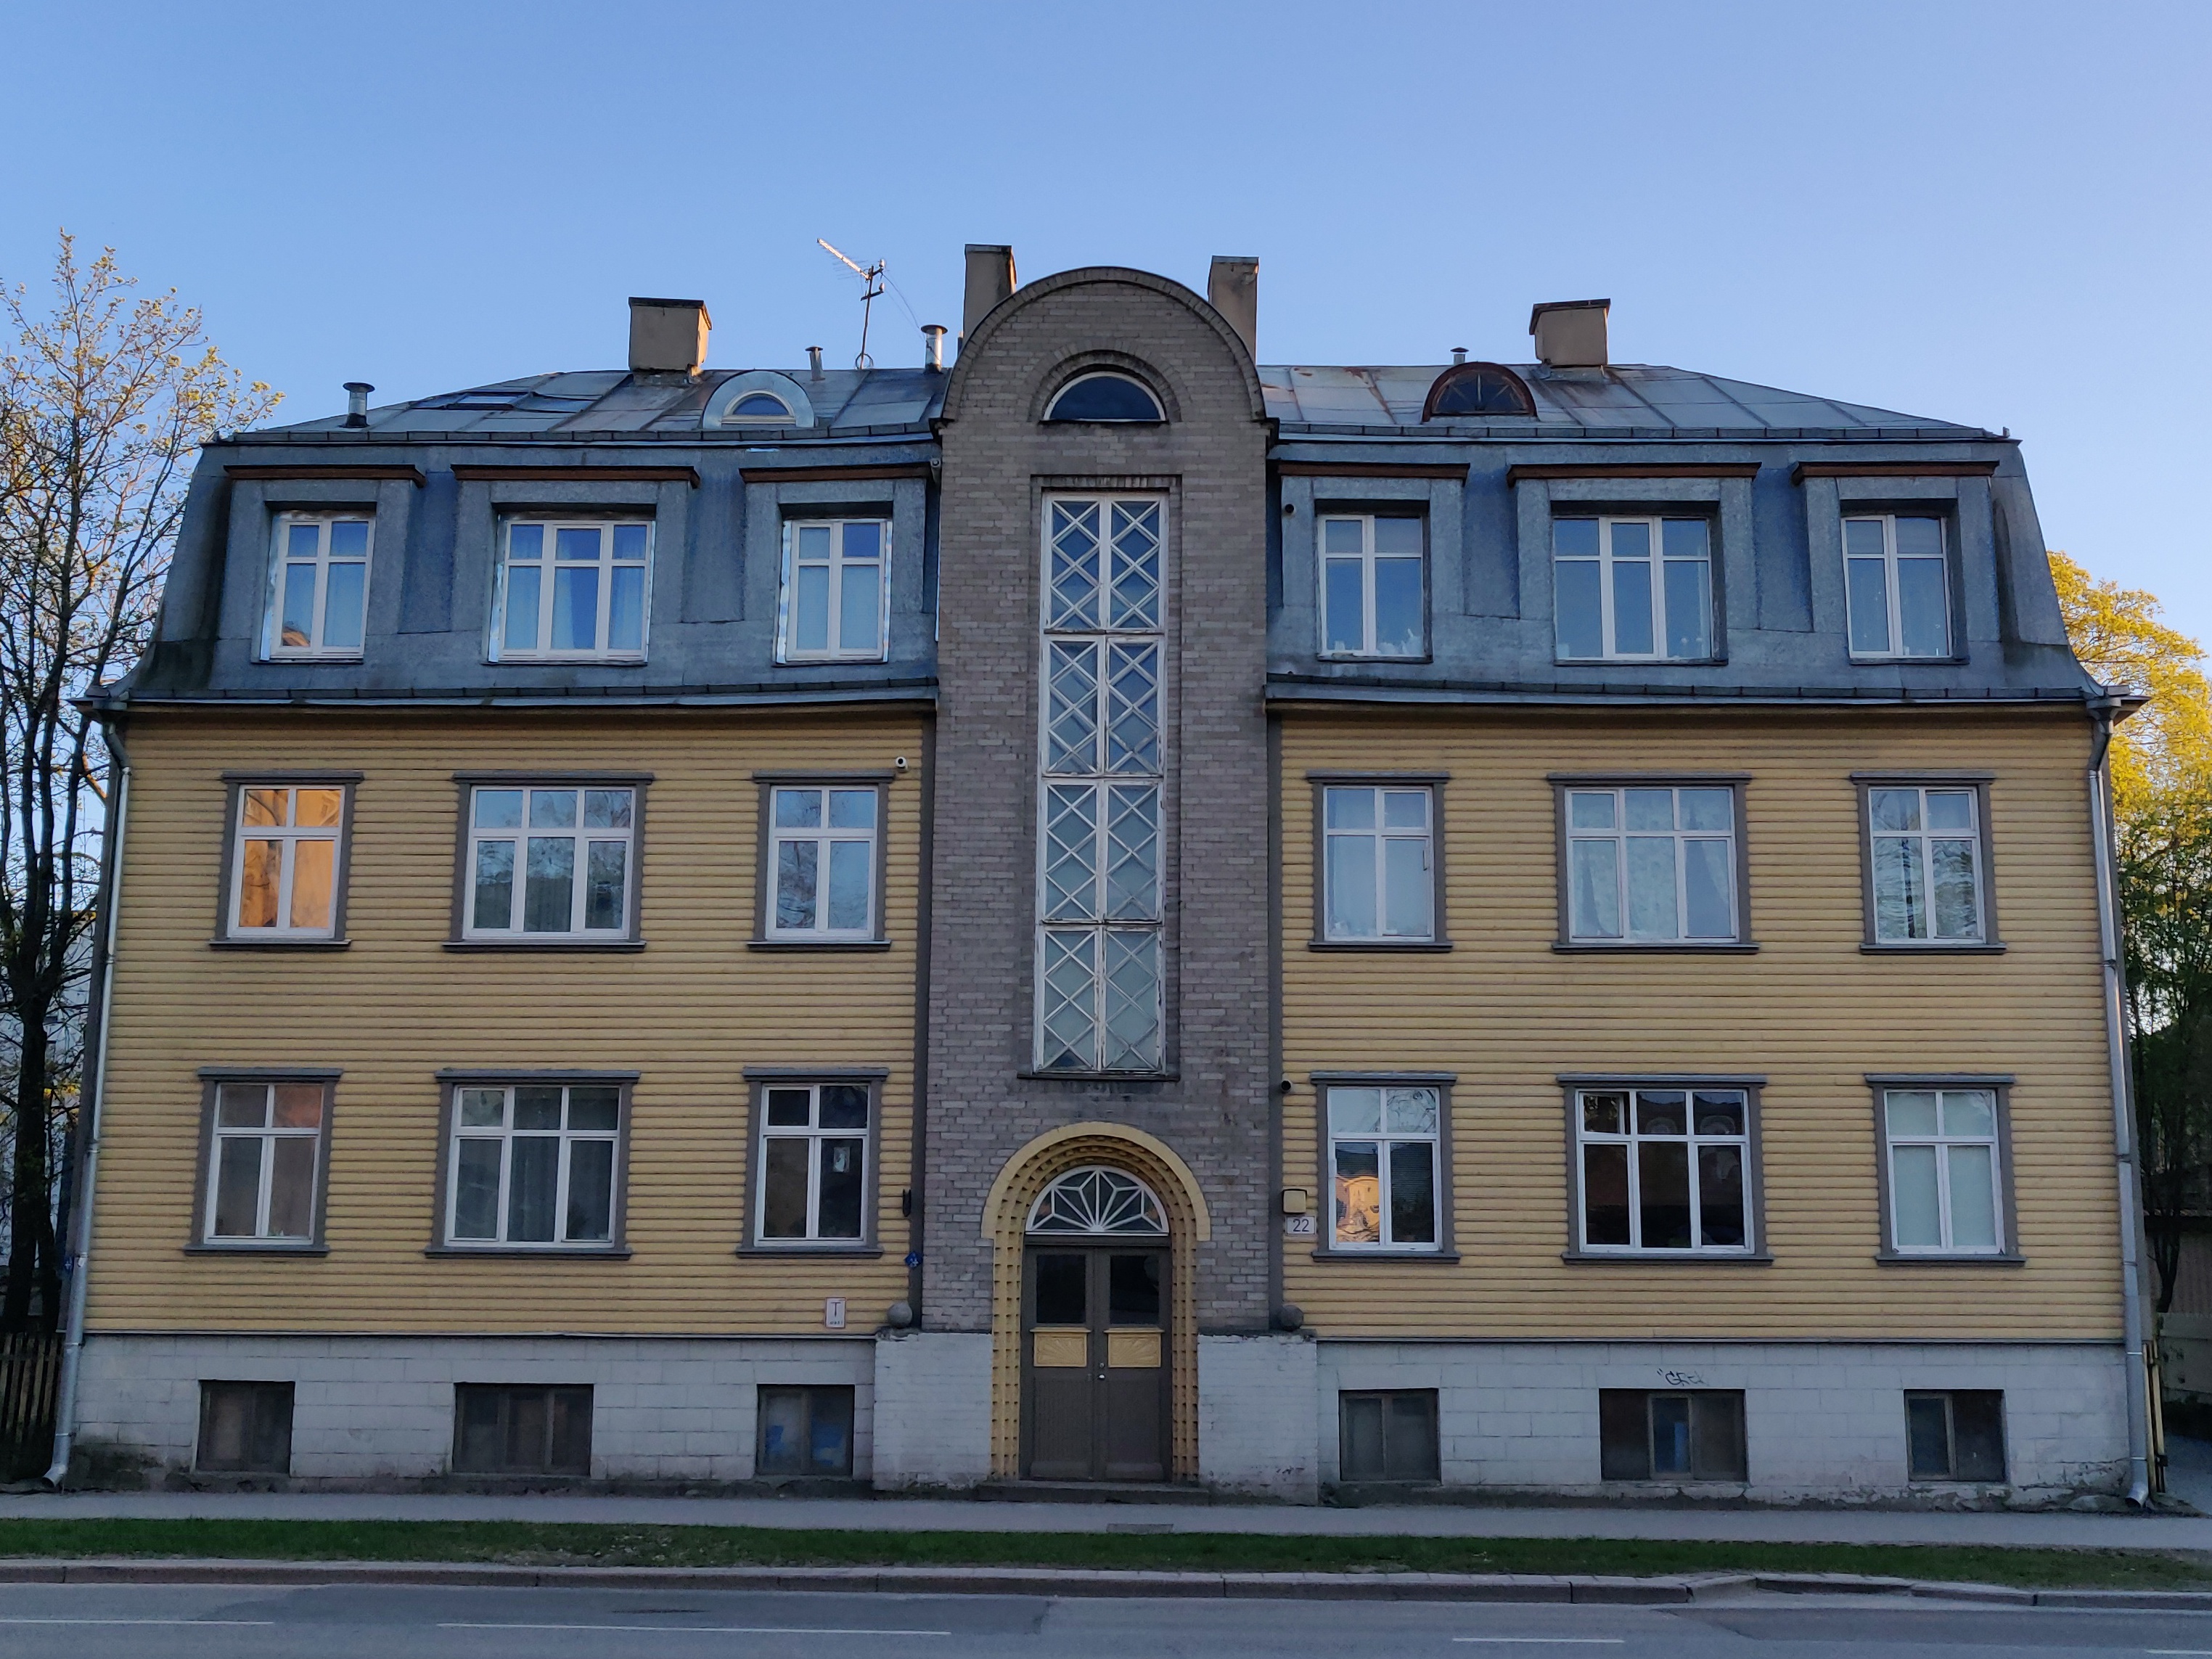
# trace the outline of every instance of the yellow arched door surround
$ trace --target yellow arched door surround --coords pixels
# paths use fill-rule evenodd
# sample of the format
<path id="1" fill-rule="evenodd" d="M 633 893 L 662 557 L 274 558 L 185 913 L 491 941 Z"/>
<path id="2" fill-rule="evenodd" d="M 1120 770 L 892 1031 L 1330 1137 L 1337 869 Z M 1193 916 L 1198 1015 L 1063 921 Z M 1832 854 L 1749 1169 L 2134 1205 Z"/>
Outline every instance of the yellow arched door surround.
<path id="1" fill-rule="evenodd" d="M 1019 1474 L 1021 1428 L 1021 1305 L 1026 1224 L 1032 1204 L 1052 1181 L 1072 1170 L 1095 1164 L 1121 1170 L 1151 1187 L 1166 1210 L 1170 1252 L 1170 1443 L 1175 1479 L 1195 1479 L 1198 1467 L 1194 1245 L 1211 1237 L 1211 1217 L 1196 1179 L 1182 1159 L 1158 1138 L 1127 1126 L 1097 1121 L 1069 1125 L 1037 1137 L 1006 1160 L 982 1206 L 983 1237 L 993 1245 L 992 1463 L 994 1475 L 1011 1479 Z"/>

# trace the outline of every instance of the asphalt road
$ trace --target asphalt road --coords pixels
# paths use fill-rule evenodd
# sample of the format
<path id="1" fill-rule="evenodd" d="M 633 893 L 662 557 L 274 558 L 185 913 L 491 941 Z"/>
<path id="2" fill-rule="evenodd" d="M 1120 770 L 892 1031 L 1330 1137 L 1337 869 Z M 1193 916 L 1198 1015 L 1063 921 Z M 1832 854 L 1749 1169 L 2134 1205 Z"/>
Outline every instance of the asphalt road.
<path id="1" fill-rule="evenodd" d="M 1218 1601 L 348 1587 L 258 1589 L 233 1586 L 6 1586 L 0 1589 L 0 1659 L 586 1659 L 637 1655 L 665 1659 L 1477 1659 L 1478 1656 L 1641 1659 L 1797 1659 L 1889 1655 L 2212 1655 L 2212 1614 L 2018 1610 L 1864 1598 L 1747 1597 L 1735 1603 L 1666 1609 L 1402 1603 Z"/>

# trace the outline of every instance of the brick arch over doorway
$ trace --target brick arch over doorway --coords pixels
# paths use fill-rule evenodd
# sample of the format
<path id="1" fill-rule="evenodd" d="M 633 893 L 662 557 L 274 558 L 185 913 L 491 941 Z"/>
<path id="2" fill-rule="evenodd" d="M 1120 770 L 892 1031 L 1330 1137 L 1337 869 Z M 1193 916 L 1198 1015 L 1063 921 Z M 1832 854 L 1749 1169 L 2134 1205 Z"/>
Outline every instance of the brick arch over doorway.
<path id="1" fill-rule="evenodd" d="M 1052 1181 L 1073 1170 L 1095 1164 L 1118 1169 L 1143 1182 L 1158 1196 L 1167 1213 L 1170 1251 L 1170 1397 L 1172 1474 L 1178 1480 L 1195 1479 L 1198 1472 L 1195 1286 L 1196 1246 L 1212 1237 L 1211 1215 L 1194 1176 L 1182 1159 L 1158 1138 L 1127 1126 L 1093 1121 L 1067 1125 L 1032 1139 L 1002 1166 L 983 1206 L 983 1235 L 993 1251 L 991 1458 L 994 1475 L 1009 1479 L 1019 1474 L 1021 1431 L 1021 1305 L 1026 1222 L 1033 1203 Z"/>

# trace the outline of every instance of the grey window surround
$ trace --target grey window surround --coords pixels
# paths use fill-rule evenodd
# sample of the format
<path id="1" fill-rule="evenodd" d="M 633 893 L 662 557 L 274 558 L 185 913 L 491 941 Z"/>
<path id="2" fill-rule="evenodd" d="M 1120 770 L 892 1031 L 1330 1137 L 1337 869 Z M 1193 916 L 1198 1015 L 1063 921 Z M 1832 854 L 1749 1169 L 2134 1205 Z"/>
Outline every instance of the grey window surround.
<path id="1" fill-rule="evenodd" d="M 1765 1226 L 1762 1091 L 1768 1079 L 1764 1074 L 1656 1073 L 1559 1073 L 1554 1079 L 1563 1090 L 1568 1194 L 1567 1245 L 1560 1258 L 1570 1264 L 1648 1265 L 1676 1268 L 1773 1265 Z M 1594 1089 L 1692 1089 L 1701 1087 L 1737 1089 L 1746 1095 L 1747 1134 L 1746 1201 L 1748 1249 L 1743 1251 L 1588 1250 L 1582 1247 L 1583 1203 L 1578 1091 Z"/>
<path id="2" fill-rule="evenodd" d="M 1616 772 L 1547 774 L 1554 793 L 1556 935 L 1550 948 L 1557 954 L 1756 954 L 1761 947 L 1752 933 L 1747 790 L 1753 775 L 1731 772 Z M 1738 938 L 1733 940 L 1681 940 L 1644 942 L 1626 940 L 1576 940 L 1571 935 L 1566 793 L 1576 787 L 1726 787 L 1732 792 L 1734 818 L 1732 838 Z"/>
<path id="3" fill-rule="evenodd" d="M 632 1255 L 626 1238 L 628 1158 L 631 1133 L 634 1087 L 641 1074 L 638 1071 L 613 1069 L 503 1067 L 447 1067 L 436 1073 L 441 1095 L 431 1237 L 422 1255 L 435 1259 L 489 1258 L 556 1258 L 626 1260 Z M 613 1085 L 619 1089 L 617 1127 L 611 1182 L 610 1239 L 606 1245 L 453 1243 L 447 1240 L 447 1203 L 452 1178 L 457 1090 L 468 1085 L 491 1087 L 557 1084 Z"/>
<path id="4" fill-rule="evenodd" d="M 758 793 L 755 856 L 756 885 L 753 927 L 745 944 L 747 951 L 794 953 L 883 952 L 893 947 L 886 926 L 890 789 L 901 775 L 893 769 L 757 770 L 751 775 Z M 772 817 L 774 789 L 780 786 L 873 787 L 878 798 L 872 879 L 873 937 L 851 939 L 767 937 L 768 917 L 775 897 L 769 865 L 774 844 Z"/>
<path id="5" fill-rule="evenodd" d="M 356 794 L 366 775 L 361 771 L 272 769 L 255 771 L 226 771 L 220 775 L 226 792 L 222 842 L 217 886 L 217 915 L 210 947 L 227 950 L 331 951 L 350 948 L 346 931 Z M 248 787 L 336 787 L 343 790 L 333 879 L 332 933 L 329 938 L 262 939 L 231 932 L 230 919 L 234 866 L 240 830 L 242 792 Z"/>
<path id="6" fill-rule="evenodd" d="M 1453 1136 L 1453 1095 L 1457 1081 L 1457 1073 L 1432 1071 L 1310 1071 L 1307 1079 L 1315 1090 L 1316 1167 L 1321 1177 L 1317 1194 L 1323 1214 L 1331 1221 L 1328 1228 L 1316 1227 L 1317 1243 L 1310 1254 L 1316 1261 L 1460 1261 L 1454 1230 Z M 1330 1087 L 1433 1087 L 1439 1094 L 1437 1175 L 1437 1246 L 1431 1250 L 1396 1247 L 1369 1249 L 1334 1245 L 1333 1174 L 1328 1097 Z"/>
<path id="7" fill-rule="evenodd" d="M 2008 949 L 1999 931 L 1990 795 L 1996 773 L 1961 769 L 1958 770 L 1856 771 L 1849 775 L 1856 794 L 1863 915 L 1862 954 L 1884 956 L 1990 956 L 2004 954 Z M 1977 836 L 1983 938 L 1978 941 L 1886 941 L 1878 939 L 1872 860 L 1871 789 L 1886 785 L 1917 787 L 1967 787 L 1976 793 Z"/>
<path id="8" fill-rule="evenodd" d="M 877 1233 L 882 1182 L 880 1157 L 884 1086 L 892 1071 L 886 1066 L 747 1066 L 744 1073 L 747 1087 L 746 1159 L 739 1241 L 733 1253 L 740 1257 L 870 1259 L 885 1254 Z M 861 1237 L 856 1241 L 764 1241 L 757 1238 L 766 1124 L 766 1092 L 770 1087 L 813 1085 L 843 1083 L 865 1087 L 868 1096 L 868 1122 L 865 1133 Z"/>
<path id="9" fill-rule="evenodd" d="M 548 771 L 467 770 L 452 774 L 457 790 L 455 856 L 449 932 L 441 948 L 453 953 L 635 954 L 647 948 L 641 929 L 643 872 L 647 847 L 647 808 L 653 773 L 616 770 Z M 471 883 L 469 854 L 474 790 L 485 787 L 529 787 L 534 786 L 583 787 L 599 786 L 629 788 L 635 791 L 626 899 L 628 928 L 624 937 L 602 939 L 555 936 L 544 939 L 481 939 L 465 937 Z"/>
<path id="10" fill-rule="evenodd" d="M 1309 522 L 1313 538 L 1311 557 L 1315 593 L 1316 657 L 1320 662 L 1418 665 L 1434 662 L 1436 582 L 1433 579 L 1436 553 L 1428 497 L 1403 499 L 1323 497 L 1316 490 Z M 1331 518 L 1416 519 L 1421 526 L 1421 650 L 1411 655 L 1331 652 L 1326 648 L 1325 522 Z"/>
<path id="11" fill-rule="evenodd" d="M 1875 1260 L 1884 1267 L 2015 1267 L 2027 1264 L 2019 1237 L 2009 1097 L 2016 1078 L 2009 1073 L 1865 1073 L 1870 1092 L 1876 1165 L 1879 1230 Z M 1899 1252 L 1893 1247 L 1889 1140 L 1886 1095 L 1891 1089 L 1985 1090 L 1996 1096 L 1997 1179 L 2002 1212 L 2000 1249 L 1993 1253 Z"/>
<path id="12" fill-rule="evenodd" d="M 200 1067 L 201 1094 L 191 1232 L 183 1249 L 187 1255 L 320 1257 L 330 1254 L 325 1231 L 337 1085 L 343 1075 L 342 1067 L 216 1066 Z M 313 1229 L 307 1241 L 210 1238 L 211 1166 L 216 1145 L 215 1115 L 219 1088 L 225 1082 L 267 1084 L 285 1083 L 320 1084 L 323 1091 L 322 1121 L 318 1135 L 317 1164 L 313 1188 Z"/>
<path id="13" fill-rule="evenodd" d="M 1449 952 L 1456 947 L 1449 933 L 1447 902 L 1449 890 L 1445 834 L 1444 790 L 1452 775 L 1447 771 L 1365 770 L 1316 769 L 1304 774 L 1312 789 L 1312 932 L 1305 945 L 1313 952 Z M 1332 939 L 1326 937 L 1327 913 L 1326 794 L 1330 787 L 1425 787 L 1430 793 L 1430 837 L 1431 860 L 1432 937 L 1427 939 Z"/>
<path id="14" fill-rule="evenodd" d="M 1548 543 L 1540 554 L 1547 579 L 1554 595 L 1550 620 L 1555 665 L 1577 667 L 1718 667 L 1729 662 L 1727 556 L 1720 487 L 1714 482 L 1710 497 L 1690 500 L 1668 500 L 1637 494 L 1634 482 L 1625 479 L 1595 487 L 1605 489 L 1617 487 L 1625 492 L 1618 500 L 1580 492 L 1571 495 L 1548 489 L 1549 526 L 1562 519 L 1698 519 L 1707 523 L 1710 652 L 1703 657 L 1570 657 L 1559 652 L 1555 545 Z M 1653 563 L 1662 563 L 1664 556 L 1655 545 Z"/>

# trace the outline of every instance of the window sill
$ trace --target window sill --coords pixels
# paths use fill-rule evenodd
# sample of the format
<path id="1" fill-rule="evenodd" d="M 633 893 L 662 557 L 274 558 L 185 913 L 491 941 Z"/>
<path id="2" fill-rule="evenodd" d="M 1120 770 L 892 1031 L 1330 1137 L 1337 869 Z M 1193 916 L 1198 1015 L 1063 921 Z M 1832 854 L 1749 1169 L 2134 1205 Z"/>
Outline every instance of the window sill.
<path id="1" fill-rule="evenodd" d="M 1586 1251 L 1570 1249 L 1561 1252 L 1561 1260 L 1568 1264 L 1655 1265 L 1671 1267 L 1740 1266 L 1771 1266 L 1776 1259 L 1768 1252 L 1726 1253 L 1717 1252 L 1703 1253 L 1674 1251 Z"/>
<path id="2" fill-rule="evenodd" d="M 1852 666 L 1876 667 L 1923 665 L 1936 666 L 1966 665 L 1970 659 L 1962 655 L 1905 655 L 1899 654 L 1864 655 L 1854 653 L 1848 658 Z"/>
<path id="3" fill-rule="evenodd" d="M 487 660 L 487 666 L 596 665 L 615 667 L 643 666 L 648 659 L 643 653 L 550 653 L 508 654 Z"/>
<path id="4" fill-rule="evenodd" d="M 740 1258 L 867 1260 L 879 1259 L 886 1253 L 880 1245 L 851 1243 L 821 1243 L 794 1241 L 787 1243 L 743 1244 L 735 1248 L 732 1254 Z"/>
<path id="5" fill-rule="evenodd" d="M 352 940 L 342 938 L 295 938 L 276 937 L 263 939 L 227 936 L 212 938 L 207 941 L 210 949 L 253 951 L 293 950 L 318 951 L 342 951 L 349 949 Z"/>
<path id="6" fill-rule="evenodd" d="M 752 939 L 745 941 L 745 948 L 750 951 L 774 952 L 884 952 L 891 949 L 893 942 L 887 939 Z"/>
<path id="7" fill-rule="evenodd" d="M 183 1253 L 189 1255 L 218 1256 L 261 1256 L 319 1258 L 331 1254 L 327 1243 L 289 1242 L 242 1240 L 206 1241 L 184 1245 Z"/>
<path id="8" fill-rule="evenodd" d="M 1756 941 L 1678 941 L 1644 943 L 1583 941 L 1554 941 L 1550 947 L 1557 954 L 1750 954 L 1758 952 L 1761 947 Z"/>
<path id="9" fill-rule="evenodd" d="M 1089 1071 L 1050 1071 L 1024 1069 L 1015 1073 L 1019 1079 L 1092 1084 L 1179 1082 L 1179 1073 L 1171 1071 L 1125 1072 Z"/>
<path id="10" fill-rule="evenodd" d="M 647 949 L 647 942 L 641 939 L 602 941 L 586 939 L 550 939 L 539 940 L 449 939 L 442 942 L 442 948 L 449 951 L 471 953 L 539 952 L 568 953 L 636 953 Z"/>
<path id="11" fill-rule="evenodd" d="M 1395 1249 L 1364 1249 L 1319 1247 L 1310 1252 L 1312 1260 L 1326 1261 L 1433 1262 L 1455 1264 L 1462 1259 L 1455 1250 L 1432 1250 Z"/>
<path id="12" fill-rule="evenodd" d="M 1403 665 L 1410 666 L 1431 665 L 1434 660 L 1433 653 L 1425 652 L 1418 654 L 1328 653 L 1316 653 L 1316 660 L 1325 665 Z"/>
<path id="13" fill-rule="evenodd" d="M 1455 948 L 1453 941 L 1447 939 L 1413 940 L 1408 939 L 1312 939 L 1308 941 L 1309 951 L 1325 952 L 1449 952 Z"/>
<path id="14" fill-rule="evenodd" d="M 2002 941 L 1975 943 L 1862 943 L 1858 948 L 1862 954 L 1885 956 L 1945 955 L 2002 955 L 2008 949 Z"/>
<path id="15" fill-rule="evenodd" d="M 365 662 L 365 653 L 361 652 L 337 653 L 328 653 L 302 651 L 291 653 L 272 653 L 257 660 L 259 666 L 327 665 L 360 665 Z"/>
<path id="16" fill-rule="evenodd" d="M 1729 659 L 1724 656 L 1689 659 L 1674 659 L 1650 656 L 1628 657 L 1554 658 L 1555 666 L 1571 668 L 1722 667 L 1728 665 Z"/>
<path id="17" fill-rule="evenodd" d="M 1874 1259 L 1879 1265 L 1909 1267 L 2007 1267 L 2025 1266 L 2027 1259 L 2023 1255 L 2014 1252 L 1966 1254 L 1904 1253 L 1878 1251 Z"/>
<path id="18" fill-rule="evenodd" d="M 627 1246 L 613 1247 L 556 1245 L 433 1245 L 424 1248 L 423 1255 L 435 1259 L 460 1259 L 473 1258 L 501 1259 L 550 1258 L 568 1260 L 597 1259 L 626 1261 L 633 1255 Z"/>
<path id="19" fill-rule="evenodd" d="M 778 659 L 775 666 L 799 668 L 880 665 L 889 660 L 885 653 L 876 653 L 853 655 L 828 653 L 819 655 L 790 656 Z"/>

